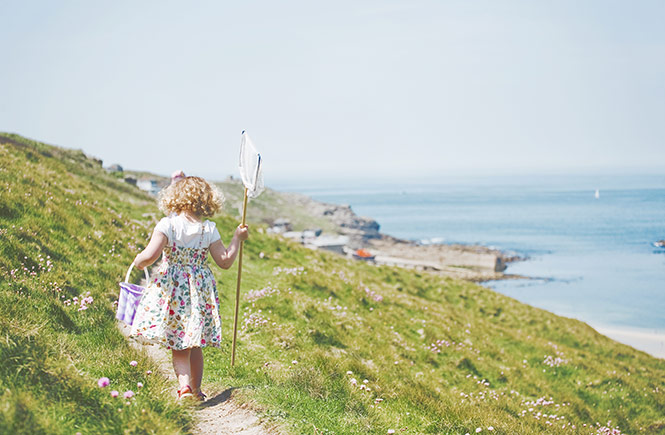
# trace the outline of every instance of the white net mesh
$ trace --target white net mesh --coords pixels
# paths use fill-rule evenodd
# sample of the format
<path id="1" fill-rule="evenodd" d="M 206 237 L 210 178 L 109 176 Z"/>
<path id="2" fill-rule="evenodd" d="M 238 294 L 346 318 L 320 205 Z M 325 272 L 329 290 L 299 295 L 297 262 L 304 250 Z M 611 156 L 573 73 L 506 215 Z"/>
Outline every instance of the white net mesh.
<path id="1" fill-rule="evenodd" d="M 261 157 L 256 149 L 247 133 L 243 131 L 241 138 L 240 156 L 239 163 L 239 169 L 244 186 L 248 189 L 248 198 L 256 198 L 264 189 L 263 175 Z"/>

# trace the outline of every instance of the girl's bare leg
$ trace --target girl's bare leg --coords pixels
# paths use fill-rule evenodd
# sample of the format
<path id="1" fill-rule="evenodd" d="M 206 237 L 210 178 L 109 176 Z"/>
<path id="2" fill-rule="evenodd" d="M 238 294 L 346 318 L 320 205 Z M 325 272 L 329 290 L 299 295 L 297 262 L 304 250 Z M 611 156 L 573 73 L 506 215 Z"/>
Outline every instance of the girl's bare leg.
<path id="1" fill-rule="evenodd" d="M 202 379 L 204 364 L 203 356 L 201 347 L 195 347 L 191 349 L 190 357 L 191 375 L 191 383 L 190 385 L 194 393 L 198 393 L 200 390 Z"/>
<path id="2" fill-rule="evenodd" d="M 174 370 L 181 390 L 188 385 L 193 389 L 192 380 L 192 371 L 190 361 L 191 349 L 185 349 L 183 350 L 172 350 L 172 358 Z"/>

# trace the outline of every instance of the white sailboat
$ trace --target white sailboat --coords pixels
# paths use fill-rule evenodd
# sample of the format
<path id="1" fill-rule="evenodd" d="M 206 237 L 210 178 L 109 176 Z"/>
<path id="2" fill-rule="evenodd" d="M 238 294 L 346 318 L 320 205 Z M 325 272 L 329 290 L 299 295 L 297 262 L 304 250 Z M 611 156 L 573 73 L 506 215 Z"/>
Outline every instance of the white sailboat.
<path id="1" fill-rule="evenodd" d="M 599 199 L 600 196 L 599 189 L 596 189 L 595 192 L 595 196 L 594 194 L 595 199 Z"/>

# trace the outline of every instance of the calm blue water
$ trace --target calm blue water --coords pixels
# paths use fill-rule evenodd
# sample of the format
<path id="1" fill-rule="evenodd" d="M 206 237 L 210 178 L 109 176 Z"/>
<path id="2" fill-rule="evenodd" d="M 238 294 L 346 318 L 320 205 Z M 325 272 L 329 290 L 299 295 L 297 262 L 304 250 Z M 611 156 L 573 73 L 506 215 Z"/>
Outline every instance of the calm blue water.
<path id="1" fill-rule="evenodd" d="M 409 182 L 310 183 L 305 186 L 297 183 L 282 183 L 277 189 L 304 193 L 320 201 L 350 205 L 357 214 L 378 220 L 383 233 L 406 239 L 442 243 L 482 244 L 528 256 L 529 260 L 511 264 L 506 272 L 537 278 L 530 280 L 510 280 L 486 283 L 492 288 L 519 300 L 564 316 L 577 318 L 593 325 L 624 326 L 665 330 L 665 249 L 653 247 L 653 242 L 665 238 L 665 176 L 550 176 L 546 177 L 498 177 L 450 179 L 436 182 L 413 181 Z M 593 197 L 598 188 L 600 198 Z"/>

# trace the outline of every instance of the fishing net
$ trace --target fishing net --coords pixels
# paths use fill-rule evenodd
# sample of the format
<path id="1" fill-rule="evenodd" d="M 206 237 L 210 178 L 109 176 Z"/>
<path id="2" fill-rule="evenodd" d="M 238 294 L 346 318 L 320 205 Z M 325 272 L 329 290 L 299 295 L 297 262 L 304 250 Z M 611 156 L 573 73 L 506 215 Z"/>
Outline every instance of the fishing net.
<path id="1" fill-rule="evenodd" d="M 264 190 L 264 186 L 260 155 L 256 149 L 247 133 L 243 130 L 241 137 L 241 142 L 239 164 L 239 169 L 244 186 L 248 191 L 247 193 L 249 198 L 255 198 Z"/>

